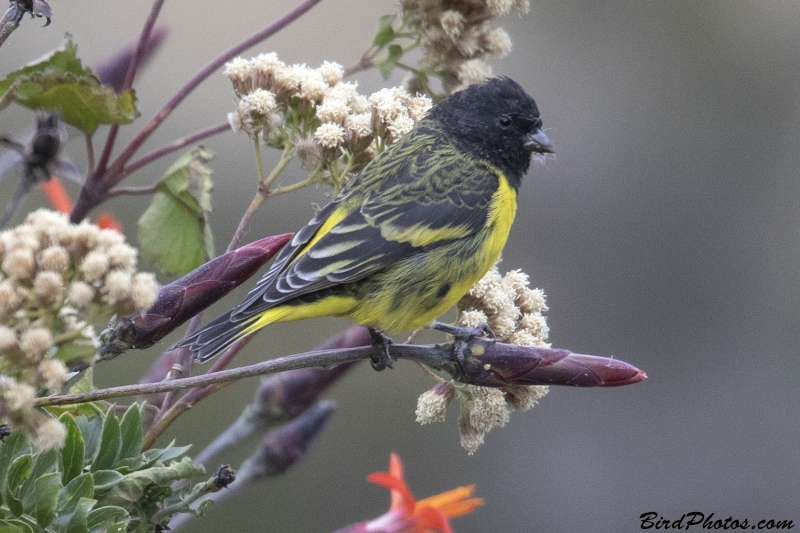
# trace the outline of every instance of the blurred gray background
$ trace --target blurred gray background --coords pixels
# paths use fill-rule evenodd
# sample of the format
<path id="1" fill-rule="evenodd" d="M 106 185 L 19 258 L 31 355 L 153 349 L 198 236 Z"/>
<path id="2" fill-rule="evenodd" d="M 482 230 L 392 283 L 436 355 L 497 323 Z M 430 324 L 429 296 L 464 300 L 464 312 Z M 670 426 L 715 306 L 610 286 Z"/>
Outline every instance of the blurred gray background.
<path id="1" fill-rule="evenodd" d="M 191 531 L 218 531 L 234 523 L 239 531 L 326 532 L 385 512 L 387 492 L 364 481 L 366 473 L 385 469 L 392 450 L 402 456 L 412 489 L 419 498 L 472 482 L 487 504 L 468 517 L 453 520 L 456 532 L 637 531 L 641 513 L 653 511 L 671 520 L 696 510 L 716 518 L 800 520 L 800 387 L 800 268 L 800 4 L 796 0 L 532 1 L 530 14 L 501 19 L 516 44 L 510 58 L 493 62 L 496 73 L 514 76 L 537 100 L 558 158 L 532 167 L 521 192 L 519 215 L 504 255 L 503 269 L 521 268 L 547 293 L 552 344 L 578 352 L 617 357 L 644 369 L 650 378 L 638 385 L 606 390 L 554 388 L 531 413 L 514 413 L 509 426 L 492 431 L 474 457 L 459 448 L 454 409 L 447 423 L 421 427 L 414 422 L 415 398 L 432 384 L 414 365 L 402 362 L 391 372 L 376 373 L 364 365 L 328 394 L 340 407 L 306 458 L 285 476 L 241 492 L 191 525 Z M 288 0 L 227 2 L 168 2 L 160 19 L 170 27 L 169 39 L 136 83 L 142 119 L 122 131 L 122 143 L 133 135 L 189 77 L 213 57 L 276 19 L 295 5 Z M 56 47 L 69 31 L 87 65 L 97 64 L 119 45 L 137 37 L 149 2 L 54 2 L 51 27 L 27 19 L 0 50 L 0 76 Z M 393 1 L 326 0 L 295 24 L 245 55 L 275 50 L 285 62 L 355 62 L 372 39 L 378 16 L 398 9 Z M 213 228 L 221 251 L 254 192 L 254 162 L 248 137 L 227 133 L 204 142 L 216 153 Z M 223 120 L 234 104 L 230 85 L 220 72 L 195 91 L 139 153 Z M 233 385 L 184 415 L 166 437 L 201 447 L 229 423 L 251 397 L 256 379 Z M 349 324 L 343 320 L 324 319 L 267 328 L 239 358 L 238 365 L 307 349 Z M 300 228 L 329 191 L 307 189 L 269 201 L 255 218 L 246 240 Z M 131 353 L 97 370 L 99 384 L 135 382 L 159 350 Z M 109 202 L 135 241 L 135 222 L 148 200 L 139 196 Z M 0 132 L 25 131 L 33 119 L 29 111 L 11 107 L 0 113 Z M 167 158 L 129 178 L 128 185 L 153 183 L 173 160 Z M 399 75 L 385 83 L 375 71 L 357 77 L 363 93 L 403 81 Z M 219 459 L 237 466 L 256 441 L 247 441 Z M 67 149 L 83 165 L 83 141 L 76 136 Z M 245 287 L 213 310 L 221 313 L 244 295 Z M 44 204 L 41 191 L 34 191 L 22 209 Z M 303 178 L 298 166 L 282 177 L 285 184 Z M 0 183 L 0 196 L 7 199 L 15 184 Z"/>

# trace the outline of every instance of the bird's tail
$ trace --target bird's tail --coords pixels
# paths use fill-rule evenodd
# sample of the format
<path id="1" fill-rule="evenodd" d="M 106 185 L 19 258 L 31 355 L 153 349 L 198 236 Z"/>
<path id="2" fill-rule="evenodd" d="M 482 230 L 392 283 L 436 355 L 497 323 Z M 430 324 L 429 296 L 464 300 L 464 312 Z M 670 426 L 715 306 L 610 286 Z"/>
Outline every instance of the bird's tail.
<path id="1" fill-rule="evenodd" d="M 244 336 L 244 332 L 254 320 L 231 321 L 231 312 L 228 312 L 208 324 L 193 335 L 180 343 L 179 347 L 189 347 L 192 352 L 192 360 L 197 363 L 206 362 L 230 347 L 235 341 Z"/>

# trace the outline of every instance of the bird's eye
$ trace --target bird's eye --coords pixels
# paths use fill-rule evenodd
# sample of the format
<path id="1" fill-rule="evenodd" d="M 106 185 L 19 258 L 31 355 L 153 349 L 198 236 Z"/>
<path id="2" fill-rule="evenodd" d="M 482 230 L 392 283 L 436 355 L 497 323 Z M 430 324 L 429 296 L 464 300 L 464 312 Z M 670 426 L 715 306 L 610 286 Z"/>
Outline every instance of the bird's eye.
<path id="1" fill-rule="evenodd" d="M 506 128 L 510 127 L 512 123 L 512 119 L 508 116 L 507 115 L 503 115 L 499 117 L 498 116 L 497 123 L 501 128 Z"/>

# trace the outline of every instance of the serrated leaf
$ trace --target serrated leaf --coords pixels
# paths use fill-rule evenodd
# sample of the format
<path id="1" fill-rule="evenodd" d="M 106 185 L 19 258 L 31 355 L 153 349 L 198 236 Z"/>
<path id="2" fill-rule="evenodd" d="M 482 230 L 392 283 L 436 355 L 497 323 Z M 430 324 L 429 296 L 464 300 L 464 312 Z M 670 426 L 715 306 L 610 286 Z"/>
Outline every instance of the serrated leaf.
<path id="1" fill-rule="evenodd" d="M 106 414 L 98 452 L 91 466 L 91 471 L 105 470 L 109 470 L 113 469 L 119 456 L 122 438 L 119 420 L 111 407 Z"/>
<path id="2" fill-rule="evenodd" d="M 12 101 L 34 110 L 60 110 L 62 120 L 89 135 L 93 134 L 100 124 L 130 124 L 137 116 L 134 93 L 130 90 L 117 95 L 111 87 L 102 86 L 94 76 L 77 77 L 71 74 L 65 74 L 49 71 L 18 78 L 12 86 L 0 98 L 0 109 L 6 106 L 8 102 Z"/>
<path id="3" fill-rule="evenodd" d="M 384 15 L 379 18 L 379 28 L 373 40 L 373 45 L 379 48 L 381 48 L 390 43 L 395 38 L 395 32 L 392 25 L 396 16 L 392 15 Z"/>
<path id="4" fill-rule="evenodd" d="M 87 517 L 87 526 L 90 531 L 105 531 L 114 524 L 127 517 L 128 513 L 124 508 L 113 506 L 104 506 L 92 510 Z"/>
<path id="5" fill-rule="evenodd" d="M 119 483 L 110 489 L 103 497 L 103 503 L 114 505 L 123 505 L 133 503 L 141 497 L 148 486 L 153 485 L 167 486 L 175 481 L 195 477 L 203 474 L 205 469 L 201 466 L 193 464 L 189 456 L 178 462 L 174 462 L 167 466 L 157 466 L 135 472 L 128 475 Z"/>
<path id="6" fill-rule="evenodd" d="M 10 74 L 0 82 L 0 110 L 13 101 L 30 108 L 46 110 L 59 109 L 63 120 L 89 134 L 93 133 L 100 124 L 121 124 L 130 122 L 136 117 L 135 96 L 131 90 L 118 96 L 111 87 L 103 86 L 89 68 L 84 68 L 76 55 L 76 48 L 73 43 L 69 42 L 52 53 Z"/>
<path id="7" fill-rule="evenodd" d="M 61 450 L 62 478 L 62 483 L 65 485 L 81 473 L 84 467 L 85 447 L 84 440 L 79 428 L 74 418 L 68 413 L 64 413 L 58 418 L 65 427 L 67 431 L 64 447 Z"/>
<path id="8" fill-rule="evenodd" d="M 58 505 L 59 493 L 61 486 L 60 474 L 55 472 L 44 475 L 36 479 L 33 485 L 34 491 L 27 494 L 23 500 L 23 506 L 27 513 L 32 515 L 40 526 L 46 527 L 53 521 L 56 511 Z"/>
<path id="9" fill-rule="evenodd" d="M 93 473 L 95 492 L 107 489 L 120 482 L 125 476 L 122 474 L 114 470 L 100 470 Z"/>
<path id="10" fill-rule="evenodd" d="M 72 512 L 81 499 L 89 498 L 93 498 L 94 494 L 94 485 L 92 473 L 83 473 L 75 478 L 67 485 L 60 490 L 59 495 L 59 505 L 58 503 L 59 518 Z"/>
<path id="11" fill-rule="evenodd" d="M 120 425 L 122 440 L 119 459 L 141 458 L 142 439 L 143 439 L 141 415 L 140 407 L 138 403 L 133 403 L 124 414 L 121 420 Z"/>
<path id="12" fill-rule="evenodd" d="M 387 56 L 385 59 L 378 63 L 378 68 L 384 79 L 388 78 L 395 67 L 398 61 L 401 57 L 403 53 L 402 47 L 396 44 L 387 46 Z"/>
<path id="13" fill-rule="evenodd" d="M 82 66 L 81 62 L 77 57 L 77 48 L 75 44 L 70 41 L 67 41 L 56 49 L 42 57 L 11 73 L 2 81 L 0 81 L 0 94 L 5 93 L 17 78 L 39 72 L 43 72 L 49 69 L 64 74 L 69 73 L 78 76 L 87 76 L 92 74 L 91 69 Z"/>
<path id="14" fill-rule="evenodd" d="M 138 224 L 140 249 L 144 256 L 155 261 L 169 273 L 186 274 L 213 256 L 213 240 L 206 216 L 211 209 L 211 171 L 206 164 L 213 157 L 210 152 L 201 148 L 197 148 L 185 154 L 172 165 L 158 186 L 151 204 L 139 220 Z"/>

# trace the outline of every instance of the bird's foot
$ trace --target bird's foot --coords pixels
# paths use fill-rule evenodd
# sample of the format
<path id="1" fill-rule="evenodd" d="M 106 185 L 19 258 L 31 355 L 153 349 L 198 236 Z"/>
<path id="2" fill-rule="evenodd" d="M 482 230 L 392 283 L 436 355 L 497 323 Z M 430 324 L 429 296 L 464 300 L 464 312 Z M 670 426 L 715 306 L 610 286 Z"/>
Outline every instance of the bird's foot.
<path id="1" fill-rule="evenodd" d="M 390 353 L 389 348 L 393 341 L 378 328 L 369 327 L 368 329 L 371 339 L 373 349 L 373 353 L 370 360 L 371 365 L 375 371 L 381 371 L 388 367 L 392 369 L 394 361 Z"/>
<path id="2" fill-rule="evenodd" d="M 487 338 L 492 344 L 496 339 L 495 334 L 487 324 L 483 324 L 473 327 L 464 327 L 447 324 L 435 320 L 431 325 L 432 328 L 446 333 L 452 335 L 454 339 L 453 346 L 453 353 L 459 362 L 463 362 L 466 358 L 470 342 L 476 338 Z"/>

